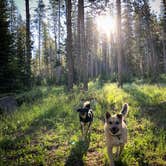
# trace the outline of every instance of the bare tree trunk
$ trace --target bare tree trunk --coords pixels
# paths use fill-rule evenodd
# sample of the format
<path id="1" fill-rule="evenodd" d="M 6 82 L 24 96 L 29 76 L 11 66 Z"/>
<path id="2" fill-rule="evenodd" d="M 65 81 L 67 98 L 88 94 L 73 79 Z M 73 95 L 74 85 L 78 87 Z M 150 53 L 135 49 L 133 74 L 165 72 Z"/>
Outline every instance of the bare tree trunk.
<path id="1" fill-rule="evenodd" d="M 38 62 L 39 60 L 38 64 L 39 62 L 39 74 L 41 77 L 41 19 L 39 15 L 39 19 L 38 32 L 38 45 L 39 57 Z"/>
<path id="2" fill-rule="evenodd" d="M 166 35 L 163 31 L 162 46 L 163 44 L 163 52 L 164 66 L 164 73 L 166 73 L 166 48 L 165 39 Z"/>
<path id="3" fill-rule="evenodd" d="M 81 6 L 79 1 L 78 3 L 78 10 L 77 25 L 77 52 L 76 50 L 77 54 L 76 56 L 77 61 L 76 59 L 77 63 L 76 61 L 77 65 L 77 71 L 78 81 L 80 84 L 82 77 L 81 68 L 82 64 L 81 49 L 80 32 L 81 34 L 81 24 L 80 20 L 81 16 Z"/>
<path id="4" fill-rule="evenodd" d="M 30 36 L 30 20 L 29 5 L 29 0 L 25 0 L 26 10 L 26 51 L 27 63 L 26 67 L 27 66 L 26 70 L 27 78 L 27 84 L 29 88 L 31 85 L 31 51 Z"/>
<path id="5" fill-rule="evenodd" d="M 118 86 L 122 87 L 123 84 L 122 79 L 122 53 L 121 48 L 122 50 L 121 46 L 122 48 L 121 43 L 121 0 L 116 0 L 117 14 L 117 51 L 118 67 Z"/>
<path id="6" fill-rule="evenodd" d="M 83 80 L 84 88 L 86 91 L 88 88 L 88 78 L 87 63 L 86 48 L 85 32 L 84 17 L 84 0 L 78 0 L 78 9 L 80 12 L 80 38 L 81 44 L 80 42 L 81 46 L 81 55 L 82 61 L 81 68 L 81 72 L 83 76 Z"/>
<path id="7" fill-rule="evenodd" d="M 54 33 L 54 38 L 55 42 L 54 42 L 56 53 L 57 55 L 57 39 L 56 30 L 57 30 L 56 26 L 57 22 L 55 16 L 54 17 L 53 27 Z M 54 8 L 53 10 L 55 10 Z M 56 56 L 56 58 L 57 58 L 57 57 Z"/>
<path id="8" fill-rule="evenodd" d="M 72 50 L 72 31 L 71 26 L 72 28 L 71 19 L 71 13 L 72 7 L 71 0 L 66 0 L 66 12 L 67 28 L 67 46 L 66 44 L 67 49 L 66 47 L 67 53 L 67 60 L 68 76 L 68 90 L 71 90 L 73 87 L 73 78 L 74 68 Z"/>
<path id="9" fill-rule="evenodd" d="M 152 62 L 151 66 L 154 77 L 158 76 L 157 75 L 158 67 L 157 69 L 157 64 L 158 60 L 156 54 L 155 45 L 153 41 L 153 37 L 151 31 L 150 29 L 150 31 L 149 34 L 150 32 L 149 37 L 149 43 L 150 41 L 149 45 L 150 43 L 151 52 L 151 56 Z"/>
<path id="10" fill-rule="evenodd" d="M 102 59 L 103 57 L 102 64 L 102 75 L 105 76 L 106 76 L 106 72 L 107 68 L 106 70 L 107 66 L 106 68 L 107 64 L 107 42 L 106 37 L 107 36 L 103 35 L 102 40 Z"/>
<path id="11" fill-rule="evenodd" d="M 61 59 L 60 55 L 61 57 L 60 52 L 60 41 L 61 33 L 60 35 L 61 31 L 61 14 L 60 16 L 61 12 L 61 9 L 60 11 L 61 5 L 60 0 L 58 2 L 58 50 L 57 59 L 59 64 L 61 61 Z"/>
<path id="12" fill-rule="evenodd" d="M 163 52 L 164 66 L 164 73 L 166 73 L 166 0 L 162 0 L 163 2 L 163 35 L 161 36 L 163 36 L 162 40 L 163 46 Z"/>

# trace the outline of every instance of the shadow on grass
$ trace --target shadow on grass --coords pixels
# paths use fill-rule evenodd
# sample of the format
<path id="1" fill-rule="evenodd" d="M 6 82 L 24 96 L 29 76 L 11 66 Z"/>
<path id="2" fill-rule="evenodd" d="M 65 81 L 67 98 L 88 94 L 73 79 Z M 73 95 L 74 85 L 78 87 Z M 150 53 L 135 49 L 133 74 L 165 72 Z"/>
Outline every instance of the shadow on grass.
<path id="1" fill-rule="evenodd" d="M 42 161 L 41 155 L 42 157 L 43 153 L 47 148 L 42 139 L 38 140 L 40 136 L 48 132 L 53 129 L 56 129 L 57 122 L 60 123 L 64 119 L 66 115 L 64 111 L 63 110 L 59 110 L 58 106 L 54 106 L 52 107 L 51 107 L 42 114 L 37 117 L 31 122 L 26 130 L 20 133 L 18 128 L 16 132 L 17 133 L 12 136 L 4 137 L 0 142 L 0 151 L 2 150 L 5 154 L 4 159 L 2 159 L 3 166 L 4 165 L 13 165 L 13 163 L 18 163 L 21 158 L 25 158 L 24 165 L 27 165 L 31 163 L 27 163 L 32 161 L 34 160 L 29 161 L 30 160 L 26 161 L 26 156 L 29 155 L 34 155 L 35 158 L 39 157 L 39 159 L 35 160 L 33 161 L 39 163 L 41 162 L 37 160 L 41 159 Z M 55 146 L 54 143 L 50 146 Z M 12 156 L 11 154 L 12 151 Z"/>
<path id="2" fill-rule="evenodd" d="M 85 140 L 85 141 L 80 140 L 75 144 L 71 150 L 69 155 L 66 161 L 65 166 L 84 166 L 83 157 L 87 152 L 89 147 L 90 141 L 90 135 L 88 135 L 86 139 Z"/>
<path id="3" fill-rule="evenodd" d="M 10 138 L 4 138 L 4 139 L 0 141 L 0 148 L 5 149 L 3 150 L 8 150 L 12 149 L 16 150 L 17 149 L 17 145 L 19 145 L 21 141 L 23 143 L 24 141 L 27 142 L 26 140 L 26 136 L 27 137 L 31 139 L 35 139 L 35 133 L 39 131 L 41 132 L 50 131 L 48 130 L 56 128 L 56 119 L 62 119 L 60 118 L 56 118 L 60 115 L 59 110 L 56 111 L 57 107 L 55 106 L 54 106 L 50 108 L 42 114 L 34 119 L 29 125 L 29 126 L 25 131 L 21 132 L 19 132 L 19 127 L 17 130 L 15 136 L 13 136 Z M 66 115 L 64 114 L 63 116 L 65 117 Z M 62 111 L 61 115 L 63 113 Z M 59 116 L 62 117 L 62 116 L 63 115 Z"/>
<path id="4" fill-rule="evenodd" d="M 115 161 L 115 165 L 118 166 L 128 166 L 126 162 L 124 162 L 119 159 L 118 161 Z"/>
<path id="5" fill-rule="evenodd" d="M 166 129 L 166 118 L 165 120 L 166 114 L 166 101 L 161 102 L 157 103 L 153 102 L 155 100 L 149 96 L 151 95 L 148 95 L 142 91 L 141 92 L 137 86 L 127 86 L 123 87 L 123 90 L 129 94 L 130 94 L 134 101 L 135 99 L 141 107 L 140 113 L 141 114 L 137 113 L 138 118 L 144 117 L 148 117 L 157 127 L 161 127 L 165 129 Z"/>
<path id="6" fill-rule="evenodd" d="M 29 134 L 31 135 L 37 131 L 41 130 L 39 129 L 43 129 L 47 130 L 52 129 L 56 127 L 55 124 L 56 126 L 56 120 L 59 114 L 58 115 L 59 111 L 60 110 L 56 111 L 56 106 L 54 106 L 52 107 L 44 113 L 39 116 L 32 121 L 29 127 L 24 133 L 25 135 Z"/>
<path id="7" fill-rule="evenodd" d="M 36 87 L 36 88 L 29 90 L 31 91 L 26 91 L 23 93 L 17 95 L 16 98 L 18 106 L 20 106 L 24 103 L 29 104 L 33 104 L 39 101 L 42 101 L 42 99 L 48 97 L 48 95 L 58 95 L 63 92 L 64 94 L 64 89 L 63 87 L 59 87 L 53 88 L 54 87 L 49 87 L 44 90 L 43 91 L 41 87 Z"/>

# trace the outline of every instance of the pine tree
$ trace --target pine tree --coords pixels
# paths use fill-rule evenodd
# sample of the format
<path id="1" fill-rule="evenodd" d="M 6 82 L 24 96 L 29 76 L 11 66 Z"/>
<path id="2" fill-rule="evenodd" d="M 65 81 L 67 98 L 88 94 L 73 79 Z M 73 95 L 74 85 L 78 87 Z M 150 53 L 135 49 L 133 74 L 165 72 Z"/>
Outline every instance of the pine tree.
<path id="1" fill-rule="evenodd" d="M 16 53 L 17 51 L 17 68 L 18 78 L 20 85 L 21 88 L 25 87 L 26 85 L 27 87 L 27 77 L 26 73 L 27 71 L 26 66 L 27 68 L 26 59 L 27 59 L 26 56 L 26 27 L 24 23 L 21 18 L 20 16 L 19 26 L 17 30 L 17 38 L 16 43 L 17 49 Z"/>
<path id="2" fill-rule="evenodd" d="M 76 34 L 79 35 L 80 35 L 80 50 L 81 52 L 80 51 L 81 61 L 81 70 L 83 82 L 84 88 L 86 91 L 88 88 L 88 76 L 87 65 L 88 65 L 86 53 L 86 45 L 85 32 L 84 11 L 84 0 L 78 0 L 78 11 L 79 15 L 78 13 L 79 18 L 77 19 L 79 19 L 80 29 L 80 34 Z"/>
<path id="3" fill-rule="evenodd" d="M 26 64 L 27 62 L 26 67 L 26 72 L 27 86 L 30 87 L 31 85 L 31 46 L 30 31 L 30 20 L 29 5 L 29 0 L 25 0 L 26 12 L 26 57 L 27 61 Z"/>
<path id="4" fill-rule="evenodd" d="M 66 44 L 67 58 L 67 66 L 68 82 L 68 90 L 71 90 L 73 87 L 73 82 L 74 80 L 73 81 L 74 70 L 74 66 L 73 61 L 74 63 L 72 52 L 73 54 L 72 47 L 73 49 L 72 31 L 71 16 L 72 5 L 71 0 L 66 0 L 66 12 L 67 28 L 67 40 Z"/>
<path id="5" fill-rule="evenodd" d="M 162 41 L 162 47 L 163 49 L 162 48 L 163 52 L 162 50 L 163 54 L 162 52 L 163 56 L 163 66 L 165 74 L 166 72 L 166 0 L 162 0 L 161 3 L 161 18 L 162 16 L 161 20 L 162 32 L 161 31 Z"/>
<path id="6" fill-rule="evenodd" d="M 42 33 L 41 35 L 42 31 L 43 19 L 44 16 L 45 6 L 43 2 L 43 0 L 38 0 L 38 6 L 35 10 L 36 14 L 35 23 L 37 24 L 38 38 L 38 66 L 39 76 L 41 76 L 42 72 L 41 74 L 42 62 Z"/>
<path id="7" fill-rule="evenodd" d="M 13 86 L 12 72 L 11 66 L 12 60 L 13 47 L 12 42 L 13 42 L 13 38 L 9 31 L 9 18 L 7 1 L 5 0 L 1 0 L 0 3 L 0 92 L 6 92 L 12 90 Z"/>
<path id="8" fill-rule="evenodd" d="M 126 0 L 126 2 L 124 2 L 124 6 L 123 21 L 123 25 L 122 23 L 123 29 L 123 48 L 124 52 L 123 59 L 123 71 L 125 71 L 123 75 L 125 76 L 125 77 L 127 81 L 134 73 L 135 69 L 135 60 L 133 48 L 133 30 L 132 26 L 133 24 L 132 20 L 133 20 L 132 12 L 132 8 L 131 4 L 129 0 Z"/>
<path id="9" fill-rule="evenodd" d="M 44 62 L 45 74 L 48 75 L 49 75 L 49 71 L 48 67 L 49 63 L 49 57 L 48 48 L 49 36 L 47 26 L 47 24 L 43 22 L 43 26 L 42 24 L 43 30 L 42 36 L 43 40 L 42 42 L 43 48 L 42 47 L 43 53 L 43 58 Z"/>
<path id="10" fill-rule="evenodd" d="M 49 0 L 49 2 L 51 6 L 51 15 L 52 25 L 53 23 L 52 27 L 52 31 L 54 35 L 54 42 L 56 50 L 55 54 L 56 56 L 55 61 L 54 59 L 55 63 L 58 62 L 58 57 L 57 52 L 58 54 L 57 47 L 57 38 L 58 34 L 57 36 L 58 22 L 58 2 L 54 0 Z"/>
<path id="11" fill-rule="evenodd" d="M 121 38 L 121 0 L 116 0 L 117 16 L 117 47 L 118 45 L 117 51 L 118 67 L 118 86 L 122 86 L 123 84 L 122 76 L 123 78 L 122 69 L 122 53 Z"/>

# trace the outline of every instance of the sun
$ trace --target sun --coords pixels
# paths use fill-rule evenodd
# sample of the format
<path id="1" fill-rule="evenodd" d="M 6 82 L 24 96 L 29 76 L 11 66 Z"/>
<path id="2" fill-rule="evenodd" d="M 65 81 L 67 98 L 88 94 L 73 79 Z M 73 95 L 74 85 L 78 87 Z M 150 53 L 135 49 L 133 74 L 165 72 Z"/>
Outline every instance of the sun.
<path id="1" fill-rule="evenodd" d="M 100 15 L 96 17 L 97 28 L 99 33 L 104 34 L 106 34 L 108 38 L 109 38 L 111 34 L 115 34 L 116 30 L 116 22 L 114 17 L 107 15 Z"/>

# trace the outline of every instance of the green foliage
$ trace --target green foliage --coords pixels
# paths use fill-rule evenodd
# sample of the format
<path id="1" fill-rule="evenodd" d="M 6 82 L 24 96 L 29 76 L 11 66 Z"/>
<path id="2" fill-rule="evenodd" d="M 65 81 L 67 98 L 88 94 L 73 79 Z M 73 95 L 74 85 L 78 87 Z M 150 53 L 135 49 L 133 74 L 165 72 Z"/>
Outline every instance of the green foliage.
<path id="1" fill-rule="evenodd" d="M 1 17 L 0 24 L 1 29 L 0 32 L 0 67 L 0 92 L 4 92 L 6 90 L 10 91 L 11 87 L 10 85 L 13 80 L 12 77 L 12 67 L 11 63 L 13 59 L 12 55 L 13 53 L 13 47 L 12 43 L 13 41 L 13 37 L 10 33 L 8 27 L 9 29 L 9 22 L 8 8 L 7 1 L 3 0 L 1 0 L 0 3 L 0 19 Z"/>
<path id="2" fill-rule="evenodd" d="M 23 98 L 22 104 L 14 114 L 5 115 L 1 115 L 0 120 L 0 165 L 64 165 L 68 166 L 79 165 L 108 165 L 108 158 L 106 149 L 103 129 L 105 112 L 117 113 L 121 110 L 122 104 L 126 102 L 129 103 L 129 113 L 127 119 L 128 130 L 129 134 L 127 143 L 120 159 L 116 161 L 116 165 L 126 166 L 127 165 L 137 165 L 141 166 L 148 165 L 166 165 L 165 157 L 166 151 L 166 133 L 164 129 L 166 128 L 165 118 L 166 114 L 166 107 L 165 103 L 166 95 L 166 90 L 165 86 L 149 85 L 145 84 L 141 85 L 135 84 L 125 84 L 123 88 L 119 88 L 114 84 L 107 83 L 102 86 L 98 81 L 89 83 L 89 91 L 87 92 L 80 91 L 76 86 L 71 93 L 64 92 L 64 87 L 40 87 L 18 95 L 18 99 Z M 80 127 L 78 115 L 75 110 L 80 106 L 80 99 L 87 99 L 93 97 L 97 100 L 91 104 L 94 110 L 94 121 L 92 125 L 92 133 L 83 141 L 81 137 Z"/>
<path id="3" fill-rule="evenodd" d="M 0 20 L 1 18 L 0 25 L 1 29 L 0 34 L 1 38 L 0 39 L 0 67 L 1 65 L 0 72 L 0 92 L 5 93 L 10 92 L 14 92 L 17 90 L 23 89 L 27 84 L 27 75 L 30 73 L 27 73 L 27 58 L 25 54 L 26 51 L 25 46 L 26 39 L 25 35 L 26 31 L 25 23 L 23 21 L 21 17 L 18 13 L 17 8 L 15 5 L 14 1 L 9 1 L 1 0 L 0 3 Z"/>
<path id="4" fill-rule="evenodd" d="M 24 102 L 27 103 L 31 103 L 35 102 L 35 101 L 40 99 L 45 95 L 46 95 L 47 92 L 48 94 L 47 89 L 48 88 L 35 88 L 30 91 L 26 91 L 23 93 L 18 94 L 16 99 L 19 106 L 20 105 L 24 103 Z"/>

